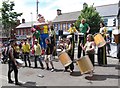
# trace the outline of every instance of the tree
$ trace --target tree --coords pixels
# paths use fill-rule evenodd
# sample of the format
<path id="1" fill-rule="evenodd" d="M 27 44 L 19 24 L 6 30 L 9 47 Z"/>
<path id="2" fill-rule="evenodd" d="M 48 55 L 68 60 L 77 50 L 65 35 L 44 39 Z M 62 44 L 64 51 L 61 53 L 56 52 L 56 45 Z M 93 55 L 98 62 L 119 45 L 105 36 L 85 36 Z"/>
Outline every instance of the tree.
<path id="1" fill-rule="evenodd" d="M 2 8 L 0 8 L 0 10 L 2 17 L 1 16 L 0 20 L 2 23 L 3 27 L 3 31 L 5 34 L 7 38 L 8 38 L 12 29 L 16 26 L 17 22 L 17 18 L 23 14 L 21 13 L 14 12 L 14 11 L 13 7 L 15 6 L 14 2 L 10 2 L 9 0 L 4 0 L 2 3 Z"/>
<path id="2" fill-rule="evenodd" d="M 99 31 L 99 25 L 100 21 L 102 21 L 101 17 L 98 12 L 97 12 L 95 7 L 93 7 L 93 5 L 89 7 L 88 6 L 85 2 L 84 5 L 82 6 L 84 6 L 82 11 L 81 9 L 80 16 L 78 18 L 78 19 L 75 23 L 76 28 L 79 28 L 80 22 L 82 18 L 86 19 L 86 21 L 89 25 L 91 29 L 90 33 L 93 34 Z"/>

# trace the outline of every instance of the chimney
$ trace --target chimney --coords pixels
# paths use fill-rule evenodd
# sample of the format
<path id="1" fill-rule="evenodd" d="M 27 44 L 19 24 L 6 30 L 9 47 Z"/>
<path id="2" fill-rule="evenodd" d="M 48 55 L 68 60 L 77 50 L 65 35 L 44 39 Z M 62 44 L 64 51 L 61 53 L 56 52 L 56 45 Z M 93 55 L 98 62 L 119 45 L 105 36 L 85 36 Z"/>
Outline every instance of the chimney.
<path id="1" fill-rule="evenodd" d="M 17 20 L 17 25 L 21 24 L 20 23 L 20 20 Z"/>
<path id="2" fill-rule="evenodd" d="M 84 10 L 87 6 L 88 8 L 88 4 L 86 3 L 83 4 L 83 8 Z"/>
<path id="3" fill-rule="evenodd" d="M 22 23 L 25 23 L 25 19 L 22 19 Z"/>
<path id="4" fill-rule="evenodd" d="M 57 9 L 57 14 L 58 16 L 62 14 L 60 9 Z"/>

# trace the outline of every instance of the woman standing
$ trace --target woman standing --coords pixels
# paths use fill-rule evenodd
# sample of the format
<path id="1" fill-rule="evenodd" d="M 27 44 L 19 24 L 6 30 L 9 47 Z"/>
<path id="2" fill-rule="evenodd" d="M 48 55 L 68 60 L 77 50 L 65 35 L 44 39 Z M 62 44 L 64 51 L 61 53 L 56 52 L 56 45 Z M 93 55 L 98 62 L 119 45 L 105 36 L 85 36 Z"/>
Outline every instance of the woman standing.
<path id="1" fill-rule="evenodd" d="M 98 65 L 100 66 L 108 64 L 107 63 L 106 49 L 106 45 L 103 46 L 98 48 Z M 106 34 L 107 30 L 103 22 L 101 22 L 100 25 L 100 29 L 99 33 L 104 37 L 105 40 L 106 38 Z"/>

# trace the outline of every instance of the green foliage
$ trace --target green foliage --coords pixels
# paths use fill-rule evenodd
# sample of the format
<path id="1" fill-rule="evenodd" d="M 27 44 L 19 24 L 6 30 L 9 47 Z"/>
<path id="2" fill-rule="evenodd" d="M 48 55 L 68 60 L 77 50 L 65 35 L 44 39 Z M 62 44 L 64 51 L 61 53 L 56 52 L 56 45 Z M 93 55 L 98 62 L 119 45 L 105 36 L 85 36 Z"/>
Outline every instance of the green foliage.
<path id="1" fill-rule="evenodd" d="M 80 16 L 79 15 L 78 19 L 75 24 L 76 27 L 79 28 L 80 22 L 82 18 L 86 19 L 86 21 L 89 25 L 91 29 L 90 33 L 94 34 L 94 33 L 98 32 L 99 28 L 99 24 L 101 20 L 102 22 L 101 17 L 98 12 L 97 12 L 95 7 L 93 7 L 93 5 L 89 7 L 87 5 L 82 11 L 81 9 Z"/>
<path id="2" fill-rule="evenodd" d="M 17 22 L 17 18 L 23 14 L 21 13 L 14 12 L 13 6 L 14 7 L 15 6 L 14 2 L 10 2 L 9 0 L 4 0 L 2 3 L 2 8 L 0 8 L 0 10 L 2 17 L 0 18 L 0 22 L 1 21 L 4 28 L 3 29 L 7 30 L 7 31 L 13 28 L 15 27 L 13 26 L 15 26 Z"/>

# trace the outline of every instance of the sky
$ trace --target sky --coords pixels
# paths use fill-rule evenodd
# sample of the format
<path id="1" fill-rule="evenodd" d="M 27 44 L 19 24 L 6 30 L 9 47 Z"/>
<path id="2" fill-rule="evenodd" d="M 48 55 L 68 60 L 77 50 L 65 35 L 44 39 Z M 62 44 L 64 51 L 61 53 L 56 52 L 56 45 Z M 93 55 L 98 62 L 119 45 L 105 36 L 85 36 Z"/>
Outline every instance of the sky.
<path id="1" fill-rule="evenodd" d="M 66 13 L 71 12 L 78 11 L 82 10 L 83 4 L 85 1 L 89 6 L 94 4 L 94 6 L 98 6 L 117 3 L 120 1 L 118 0 L 38 0 L 39 4 L 38 2 L 38 13 L 44 16 L 44 17 L 46 21 L 50 21 L 54 20 L 57 15 L 57 9 L 61 9 L 62 13 Z M 24 14 L 20 17 L 19 18 L 20 20 L 24 18 L 26 22 L 32 21 L 36 21 L 36 4 L 37 0 L 10 0 L 15 2 L 14 10 L 19 13 L 23 13 Z M 0 0 L 0 2 L 1 4 L 1 1 L 5 1 L 4 0 Z"/>

